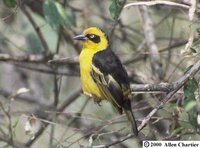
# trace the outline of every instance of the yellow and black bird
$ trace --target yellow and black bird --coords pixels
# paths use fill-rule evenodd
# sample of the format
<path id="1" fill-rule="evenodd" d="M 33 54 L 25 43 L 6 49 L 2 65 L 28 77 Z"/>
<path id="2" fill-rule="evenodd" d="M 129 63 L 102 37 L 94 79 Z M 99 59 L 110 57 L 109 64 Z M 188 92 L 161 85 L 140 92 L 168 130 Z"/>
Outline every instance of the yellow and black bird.
<path id="1" fill-rule="evenodd" d="M 80 68 L 81 80 L 83 91 L 86 95 L 92 96 L 96 102 L 100 102 L 102 100 L 106 100 L 110 101 L 113 105 L 119 112 L 121 115 L 123 111 L 126 113 L 128 119 L 131 123 L 133 132 L 136 135 L 138 135 L 137 125 L 131 109 L 131 103 L 130 101 L 132 97 L 131 95 L 131 91 L 127 73 L 121 63 L 119 59 L 109 47 L 109 41 L 107 35 L 100 29 L 96 27 L 91 27 L 85 30 L 84 30 L 83 34 L 74 37 L 74 39 L 83 41 L 83 48 L 80 54 Z"/>

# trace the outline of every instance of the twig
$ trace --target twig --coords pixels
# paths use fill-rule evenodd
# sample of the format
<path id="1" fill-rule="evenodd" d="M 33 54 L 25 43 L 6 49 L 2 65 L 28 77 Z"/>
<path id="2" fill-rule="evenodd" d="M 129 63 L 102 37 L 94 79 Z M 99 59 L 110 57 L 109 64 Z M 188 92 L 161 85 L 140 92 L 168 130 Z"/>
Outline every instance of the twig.
<path id="1" fill-rule="evenodd" d="M 130 59 L 125 60 L 123 63 L 124 65 L 128 65 L 128 64 L 137 62 L 144 59 L 148 58 L 148 54 L 150 53 L 138 53 L 138 50 L 137 53 L 133 53 L 134 57 L 133 57 Z M 184 45 L 187 43 L 187 40 L 182 40 L 184 41 L 176 42 L 167 47 L 161 48 L 159 51 L 159 53 L 162 53 L 169 50 L 178 49 L 176 48 Z M 200 38 L 196 37 L 194 38 L 194 42 L 198 40 Z"/>
<path id="2" fill-rule="evenodd" d="M 11 11 L 7 16 L 0 18 L 0 21 L 5 21 L 11 17 L 13 17 L 13 15 L 16 15 L 18 10 L 18 4 L 14 9 L 10 9 Z"/>
<path id="3" fill-rule="evenodd" d="M 55 73 L 54 78 L 54 101 L 53 106 L 56 111 L 59 101 L 59 97 L 62 79 L 59 79 L 59 78 Z M 51 127 L 50 137 L 49 144 L 50 147 L 53 147 L 53 143 L 55 130 L 55 126 L 54 123 Z M 52 121 L 56 123 L 56 120 L 57 114 L 53 114 L 53 116 Z"/>
<path id="4" fill-rule="evenodd" d="M 4 53 L 0 53 L 0 61 L 9 62 L 24 62 L 28 63 L 26 62 L 31 63 L 44 63 L 48 61 L 48 60 L 57 59 L 60 57 L 57 55 L 55 55 L 52 57 L 51 58 L 43 55 L 37 55 L 33 54 L 18 56 L 13 56 L 9 54 Z"/>
<path id="5" fill-rule="evenodd" d="M 61 28 L 61 33 L 65 41 L 69 43 L 73 43 L 75 44 L 71 44 L 74 46 L 75 51 L 79 54 L 81 50 L 79 45 L 78 44 L 78 43 L 74 43 L 74 41 L 73 36 L 67 31 L 62 27 Z"/>
<path id="6" fill-rule="evenodd" d="M 54 53 L 58 54 L 60 49 L 61 37 L 62 37 L 61 32 L 61 27 L 59 27 L 58 36 L 59 34 L 58 39 L 56 45 L 56 52 Z"/>
<path id="7" fill-rule="evenodd" d="M 32 97 L 28 95 L 29 96 L 27 96 L 21 95 L 23 96 L 18 96 L 15 98 L 17 101 L 26 102 L 30 104 L 35 104 L 41 107 L 44 107 L 50 105 L 50 103 L 44 102 L 39 99 L 35 98 Z M 12 92 L 7 90 L 0 89 L 0 95 L 5 97 L 6 98 L 7 98 L 12 95 Z M 48 99 L 43 99 L 46 100 Z"/>
<path id="8" fill-rule="evenodd" d="M 172 27 L 170 32 L 170 36 L 169 45 L 170 47 L 172 43 L 172 39 L 174 35 L 175 23 L 176 18 L 175 20 L 175 14 L 172 14 L 173 18 L 172 16 L 172 24 L 171 22 L 172 26 L 171 24 Z M 163 73 L 163 77 L 165 77 L 169 68 L 170 64 L 168 61 L 167 63 L 166 61 L 166 65 Z M 170 61 L 171 61 L 172 55 L 172 54 L 171 50 L 168 50 L 167 58 L 169 62 Z M 174 11 L 170 12 L 173 13 L 173 12 Z"/>
<path id="9" fill-rule="evenodd" d="M 66 72 L 58 71 L 54 71 L 50 69 L 40 68 L 37 67 L 37 68 L 26 65 L 20 64 L 14 64 L 16 65 L 20 68 L 24 68 L 25 69 L 39 72 L 49 74 L 53 74 L 54 75 L 55 74 L 69 76 L 75 76 L 75 77 L 79 76 L 79 75 L 78 71 L 77 73 L 72 71 Z"/>
<path id="10" fill-rule="evenodd" d="M 189 16 L 189 20 L 192 21 L 193 20 L 196 9 L 196 2 L 197 4 L 196 0 L 191 0 L 190 2 L 191 6 L 190 6 L 188 14 Z"/>
<path id="11" fill-rule="evenodd" d="M 116 27 L 120 21 L 119 19 L 120 15 L 122 12 L 123 8 L 126 3 L 126 0 L 123 0 L 121 5 L 119 6 L 121 6 L 119 12 L 117 16 L 115 16 L 117 19 L 115 22 L 109 35 L 109 36 L 111 39 L 113 35 L 116 28 Z"/>
<path id="12" fill-rule="evenodd" d="M 56 74 L 54 76 L 54 99 L 53 108 L 56 110 L 59 100 L 57 99 L 59 99 L 58 94 L 59 96 L 58 85 L 58 80 Z M 49 143 L 49 147 L 53 147 L 53 143 L 55 130 L 55 126 L 53 123 L 50 128 L 52 128 L 50 130 Z M 52 120 L 52 122 L 56 123 L 56 114 L 55 113 L 51 114 L 53 115 Z"/>
<path id="13" fill-rule="evenodd" d="M 19 68 L 24 68 L 30 70 L 32 70 L 44 73 L 51 74 L 55 74 L 73 76 L 79 76 L 79 74 L 74 72 L 70 72 L 71 70 L 68 72 L 58 71 L 54 71 L 48 68 L 39 68 L 38 65 L 34 65 L 38 67 L 32 67 L 34 66 L 27 65 L 27 63 L 36 64 L 45 64 L 46 66 L 47 62 L 51 65 L 58 65 L 62 64 L 68 65 L 69 63 L 69 67 L 71 65 L 78 65 L 78 60 L 75 56 L 75 58 L 62 58 L 57 55 L 53 55 L 53 57 L 47 57 L 43 55 L 37 55 L 33 54 L 27 55 L 18 56 L 14 56 L 4 53 L 0 53 L 0 61 L 7 62 L 9 62 L 15 65 L 21 67 Z"/>
<path id="14" fill-rule="evenodd" d="M 6 142 L 8 144 L 15 148 L 29 148 L 25 146 L 24 147 L 22 143 L 15 141 L 12 143 L 9 138 L 8 140 L 5 136 L 1 135 L 0 136 L 0 141 Z"/>
<path id="15" fill-rule="evenodd" d="M 77 56 L 68 58 L 64 58 L 58 57 L 60 56 L 56 54 L 51 57 L 49 57 L 42 55 L 37 55 L 33 54 L 27 55 L 15 56 L 8 54 L 4 53 L 0 53 L 0 62 L 9 62 L 20 67 L 21 68 L 23 68 L 40 72 L 45 73 L 51 74 L 55 74 L 73 76 L 79 76 L 79 74 L 78 73 L 70 72 L 71 70 L 68 72 L 66 72 L 54 71 L 50 69 L 40 68 L 39 69 L 38 65 L 34 65 L 37 66 L 36 68 L 29 65 L 27 65 L 27 63 L 32 64 L 46 64 L 59 66 L 62 65 L 66 65 L 70 66 L 72 65 L 74 66 L 79 64 Z"/>
<path id="16" fill-rule="evenodd" d="M 145 37 L 150 54 L 150 59 L 151 67 L 153 74 L 157 79 L 158 81 L 161 80 L 162 80 L 163 75 L 163 71 L 161 66 L 160 57 L 159 53 L 158 48 L 155 42 L 156 42 L 154 32 L 153 25 L 149 15 L 148 10 L 146 6 L 140 6 L 139 9 L 140 10 L 143 23 L 143 25 Z"/>
<path id="17" fill-rule="evenodd" d="M 82 115 L 83 114 L 81 114 L 83 110 L 84 110 L 87 105 L 89 101 L 89 98 L 87 98 L 82 106 L 79 111 L 80 112 L 79 117 Z M 64 138 L 64 137 L 67 132 L 68 128 L 67 129 L 66 127 L 65 132 L 63 132 L 62 137 L 61 135 L 60 141 L 64 141 L 64 139 L 66 142 L 66 138 L 65 140 Z M 70 127 L 71 124 L 76 123 L 74 122 L 78 120 L 75 120 L 78 118 L 73 118 L 72 120 L 68 122 L 67 126 Z M 62 143 L 57 143 L 59 144 L 55 147 L 59 147 L 61 144 Z M 71 137 L 71 136 L 70 135 L 70 137 Z"/>
<path id="18" fill-rule="evenodd" d="M 50 55 L 51 53 L 47 43 L 42 34 L 39 27 L 37 25 L 32 17 L 29 13 L 25 6 L 23 5 L 20 6 L 20 7 L 23 12 L 27 17 L 34 28 L 36 33 L 37 33 L 38 36 L 41 42 L 41 43 L 43 46 L 45 53 L 45 55 Z"/>
<path id="19" fill-rule="evenodd" d="M 68 106 L 77 99 L 80 94 L 81 90 L 80 88 L 74 92 L 67 98 L 65 102 L 64 101 L 60 107 L 58 107 L 57 111 L 60 112 L 61 112 Z M 44 131 L 49 124 L 50 123 L 45 122 L 44 124 L 45 125 L 41 127 L 35 135 L 34 139 L 32 139 L 26 142 L 25 145 L 26 146 L 30 147 L 34 142 L 34 141 L 40 137 L 40 136 Z M 52 121 L 53 117 L 54 116 L 48 116 L 47 115 L 46 120 L 51 121 Z"/>
<path id="20" fill-rule="evenodd" d="M 12 124 L 11 115 L 11 99 L 9 99 L 9 101 L 8 110 L 6 110 L 1 102 L 0 103 L 0 107 L 4 113 L 5 115 L 8 119 L 8 123 L 9 135 L 10 133 L 9 138 L 9 143 L 12 145 L 14 145 L 13 134 Z"/>
<path id="21" fill-rule="evenodd" d="M 169 92 L 175 88 L 176 87 L 173 83 L 169 84 L 171 83 L 161 83 L 157 84 L 131 84 L 131 88 L 132 92 L 146 92 L 144 93 L 149 92 L 157 92 L 155 91 L 162 92 Z"/>
<path id="22" fill-rule="evenodd" d="M 136 2 L 130 3 L 124 6 L 124 8 L 127 8 L 133 6 L 138 6 L 142 5 L 149 6 L 161 4 L 168 5 L 176 7 L 181 7 L 182 8 L 189 9 L 190 7 L 190 6 L 174 2 L 166 1 L 162 0 L 164 1 L 158 0 L 154 1 L 150 1 L 140 2 Z"/>

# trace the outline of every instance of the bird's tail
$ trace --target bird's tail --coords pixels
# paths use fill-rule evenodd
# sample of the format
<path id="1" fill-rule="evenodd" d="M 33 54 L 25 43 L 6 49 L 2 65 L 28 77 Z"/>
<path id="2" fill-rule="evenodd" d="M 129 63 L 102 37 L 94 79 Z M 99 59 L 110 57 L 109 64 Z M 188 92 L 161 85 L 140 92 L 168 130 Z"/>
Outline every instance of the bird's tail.
<path id="1" fill-rule="evenodd" d="M 138 135 L 138 131 L 136 122 L 132 111 L 131 106 L 130 100 L 126 100 L 126 102 L 124 102 L 123 106 L 124 112 L 125 112 L 127 117 L 131 124 L 133 133 L 137 136 Z"/>

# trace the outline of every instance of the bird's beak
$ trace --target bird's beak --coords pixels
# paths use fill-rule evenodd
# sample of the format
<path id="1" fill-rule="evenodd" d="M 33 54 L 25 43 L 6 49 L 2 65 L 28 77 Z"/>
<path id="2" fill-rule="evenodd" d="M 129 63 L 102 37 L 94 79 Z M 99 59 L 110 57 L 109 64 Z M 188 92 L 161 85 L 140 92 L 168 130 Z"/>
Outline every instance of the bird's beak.
<path id="1" fill-rule="evenodd" d="M 78 40 L 80 40 L 85 41 L 89 39 L 84 35 L 82 34 L 80 35 L 78 35 L 73 38 L 73 39 Z"/>

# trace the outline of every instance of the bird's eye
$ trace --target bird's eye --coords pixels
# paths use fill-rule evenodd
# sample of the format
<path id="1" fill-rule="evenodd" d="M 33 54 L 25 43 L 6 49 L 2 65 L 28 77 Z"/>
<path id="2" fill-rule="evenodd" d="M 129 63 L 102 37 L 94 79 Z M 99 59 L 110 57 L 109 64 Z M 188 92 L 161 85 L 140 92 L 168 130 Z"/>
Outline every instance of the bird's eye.
<path id="1" fill-rule="evenodd" d="M 91 34 L 90 37 L 91 39 L 95 38 L 95 35 Z"/>
<path id="2" fill-rule="evenodd" d="M 95 43 L 99 43 L 100 41 L 100 36 L 93 34 L 87 34 L 86 37 L 91 41 Z"/>

